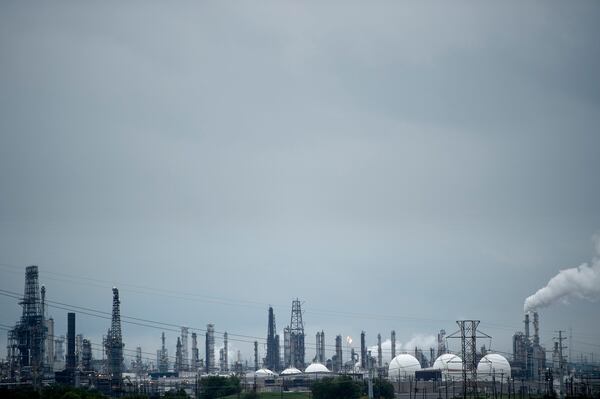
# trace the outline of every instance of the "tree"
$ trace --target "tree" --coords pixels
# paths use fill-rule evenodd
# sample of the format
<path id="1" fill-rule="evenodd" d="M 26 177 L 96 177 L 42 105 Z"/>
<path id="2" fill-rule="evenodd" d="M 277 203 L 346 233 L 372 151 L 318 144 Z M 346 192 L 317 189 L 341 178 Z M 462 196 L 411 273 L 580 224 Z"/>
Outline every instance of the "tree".
<path id="1" fill-rule="evenodd" d="M 210 376 L 205 378 L 200 379 L 200 399 L 211 399 L 236 394 L 240 392 L 240 382 L 239 378 L 235 377 Z"/>
<path id="2" fill-rule="evenodd" d="M 334 378 L 324 378 L 313 383 L 311 388 L 314 399 L 357 399 L 361 397 L 362 387 L 361 383 L 355 381 L 351 378 L 346 376 L 342 376 Z"/>
<path id="3" fill-rule="evenodd" d="M 393 399 L 394 397 L 394 391 L 393 384 L 386 380 L 379 378 L 373 379 L 373 394 L 374 398 Z M 365 380 L 363 388 L 363 393 L 368 395 L 368 382 Z"/>

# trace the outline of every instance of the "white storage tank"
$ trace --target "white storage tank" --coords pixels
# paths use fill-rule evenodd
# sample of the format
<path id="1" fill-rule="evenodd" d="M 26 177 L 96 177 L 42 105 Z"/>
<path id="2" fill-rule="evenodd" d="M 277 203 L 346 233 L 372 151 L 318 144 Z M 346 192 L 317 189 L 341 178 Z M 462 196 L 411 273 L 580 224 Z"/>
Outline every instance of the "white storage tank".
<path id="1" fill-rule="evenodd" d="M 482 358 L 478 364 L 477 369 L 478 379 L 486 381 L 491 381 L 494 377 L 499 383 L 501 378 L 505 379 L 511 376 L 511 368 L 507 359 L 501 355 L 497 354 L 488 354 Z"/>
<path id="2" fill-rule="evenodd" d="M 415 377 L 415 371 L 420 370 L 421 366 L 418 360 L 413 356 L 409 354 L 401 354 L 393 358 L 389 365 L 388 375 L 391 380 L 406 379 Z"/>

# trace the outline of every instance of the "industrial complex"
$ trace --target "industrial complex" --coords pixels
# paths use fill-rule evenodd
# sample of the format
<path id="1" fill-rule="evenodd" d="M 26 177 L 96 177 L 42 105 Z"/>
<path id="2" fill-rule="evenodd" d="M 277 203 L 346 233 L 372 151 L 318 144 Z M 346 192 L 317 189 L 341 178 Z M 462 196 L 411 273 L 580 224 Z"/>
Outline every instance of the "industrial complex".
<path id="1" fill-rule="evenodd" d="M 359 348 L 354 349 L 351 338 L 340 335 L 328 335 L 323 329 L 310 338 L 305 332 L 301 299 L 292 299 L 289 321 L 283 328 L 283 339 L 278 333 L 274 308 L 266 309 L 266 337 L 251 341 L 254 349 L 252 359 L 243 359 L 239 352 L 229 359 L 229 337 L 249 337 L 215 330 L 215 325 L 208 323 L 205 329 L 186 327 L 168 327 L 168 331 L 176 331 L 176 353 L 169 355 L 165 332 L 157 332 L 155 348 L 127 348 L 122 331 L 119 290 L 115 286 L 112 290 L 112 309 L 103 342 L 95 342 L 77 333 L 77 311 L 69 311 L 67 315 L 66 337 L 56 335 L 58 327 L 48 314 L 49 294 L 39 282 L 38 266 L 28 266 L 25 273 L 25 288 L 22 296 L 12 295 L 22 307 L 22 316 L 7 332 L 7 358 L 2 362 L 0 375 L 3 391 L 26 384 L 37 388 L 55 383 L 84 387 L 92 387 L 112 396 L 134 393 L 163 394 L 173 389 L 184 390 L 192 397 L 196 397 L 199 379 L 215 375 L 239 377 L 245 389 L 276 392 L 308 390 L 313 380 L 336 375 L 347 375 L 358 380 L 385 379 L 393 384 L 396 393 L 410 395 L 416 391 L 449 397 L 475 395 L 479 392 L 571 396 L 576 394 L 591 395 L 600 394 L 600 364 L 591 360 L 577 362 L 566 357 L 563 331 L 557 332 L 552 349 L 540 345 L 540 317 L 536 311 L 524 314 L 523 330 L 514 332 L 512 353 L 493 352 L 479 344 L 490 336 L 479 329 L 479 320 L 456 320 L 456 332 L 448 334 L 442 328 L 437 335 L 437 346 L 429 348 L 416 347 L 408 352 L 396 348 L 396 332 L 372 334 L 377 343 L 375 352 L 367 344 L 367 331 L 361 332 Z M 454 338 L 460 350 L 451 352 L 447 343 Z M 384 352 L 382 341 L 386 335 L 392 347 Z M 307 347 L 314 351 L 315 357 L 307 359 Z M 199 341 L 204 335 L 204 352 L 199 349 Z M 85 309 L 62 304 L 69 309 Z"/>

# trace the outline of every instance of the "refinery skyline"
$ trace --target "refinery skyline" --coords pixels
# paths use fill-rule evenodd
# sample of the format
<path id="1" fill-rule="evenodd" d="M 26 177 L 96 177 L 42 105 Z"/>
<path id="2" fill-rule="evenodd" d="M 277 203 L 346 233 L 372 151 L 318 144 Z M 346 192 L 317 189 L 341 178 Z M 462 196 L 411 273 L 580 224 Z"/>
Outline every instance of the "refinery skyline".
<path id="1" fill-rule="evenodd" d="M 50 323 L 56 337 L 67 336 L 68 319 L 80 337 L 68 342 L 95 351 L 112 346 L 111 359 L 93 370 L 105 384 L 107 369 L 118 375 L 120 352 L 157 359 L 162 355 L 182 359 L 214 352 L 215 366 L 236 360 L 238 349 L 243 360 L 266 357 L 307 367 L 314 356 L 336 365 L 333 355 L 369 348 L 387 358 L 394 330 L 397 351 L 420 348 L 431 360 L 444 351 L 430 352 L 441 330 L 453 335 L 458 321 L 478 320 L 486 349 L 469 352 L 470 367 L 490 349 L 533 382 L 543 369 L 564 371 L 564 359 L 553 365 L 549 355 L 566 336 L 568 361 L 600 359 L 600 146 L 600 2 L 454 2 L 450 4 L 386 2 L 380 6 L 351 1 L 234 3 L 226 2 L 56 2 L 0 1 L 0 359 L 13 356 L 16 338 L 41 338 L 40 320 Z M 25 269 L 36 264 L 48 308 L 46 314 L 22 308 Z M 75 378 L 72 366 L 46 377 Z M 20 345 L 21 361 L 41 347 Z M 361 352 L 361 369 L 366 377 L 374 368 Z M 206 345 L 205 330 L 215 329 L 214 344 Z M 224 331 L 228 333 L 228 351 L 220 353 Z M 289 348 L 306 347 L 304 359 Z M 111 323 L 114 337 L 103 343 Z M 15 372 L 15 361 L 0 367 Z M 449 338 L 451 352 L 459 346 Z M 5 378 L 16 384 L 16 373 Z M 381 376 L 389 372 L 378 363 Z"/>
<path id="2" fill-rule="evenodd" d="M 377 335 L 382 334 L 383 357 L 385 361 L 391 360 L 390 333 L 400 331 L 396 336 L 396 353 L 413 353 L 417 348 L 425 352 L 438 346 L 436 335 L 441 329 L 450 334 L 456 327 L 454 320 L 433 318 L 396 315 L 360 314 L 329 309 L 315 309 L 311 311 L 306 301 L 302 301 L 304 320 L 308 320 L 306 331 L 306 358 L 308 362 L 316 356 L 317 347 L 314 341 L 315 334 L 327 330 L 325 345 L 326 357 L 335 352 L 334 340 L 337 335 L 343 336 L 343 350 L 345 355 L 358 348 L 360 333 L 368 329 L 366 347 L 375 353 L 377 349 Z M 241 356 L 246 362 L 253 359 L 253 344 L 255 340 L 259 343 L 260 358 L 266 358 L 268 343 L 264 321 L 265 307 L 274 307 L 279 327 L 275 332 L 283 339 L 285 326 L 289 324 L 290 305 L 259 304 L 253 301 L 240 301 L 236 303 L 230 298 L 209 298 L 182 293 L 175 298 L 164 289 L 147 287 L 143 289 L 155 291 L 152 295 L 174 303 L 180 300 L 215 304 L 218 300 L 232 312 L 249 312 L 262 321 L 264 325 L 254 332 L 243 328 L 234 329 L 217 326 L 214 344 L 217 354 L 223 345 L 223 332 L 228 331 L 234 338 L 230 341 L 228 356 L 231 360 Z M 150 353 L 160 346 L 160 335 L 165 333 L 167 348 L 171 358 L 175 358 L 177 338 L 182 334 L 179 330 L 182 326 L 203 335 L 210 320 L 182 323 L 168 319 L 159 319 L 147 314 L 136 314 L 124 313 L 123 340 L 127 349 L 124 355 L 129 360 L 135 357 L 134 349 L 141 346 L 144 351 L 144 359 L 148 361 Z M 106 319 L 110 312 L 106 307 L 90 306 L 80 303 L 67 303 L 59 298 L 54 299 L 49 295 L 48 284 L 43 284 L 48 299 L 47 316 L 53 318 L 57 337 L 66 336 L 66 314 L 68 310 L 76 312 L 80 311 L 78 330 L 96 345 L 93 349 L 95 356 L 101 356 L 102 328 L 98 330 L 96 326 L 106 324 Z M 520 323 L 505 325 L 483 320 L 481 326 L 489 332 L 493 332 L 493 337 L 480 342 L 489 350 L 507 355 L 512 353 L 512 334 L 519 329 Z M 570 327 L 570 354 L 587 359 L 600 358 L 594 336 L 585 331 L 574 330 Z M 319 319 L 321 315 L 338 320 L 350 318 L 362 324 L 361 330 L 349 328 L 345 331 L 333 330 L 323 327 L 328 324 L 315 325 L 310 322 L 312 317 Z M 542 323 L 541 343 L 550 348 L 555 340 L 556 331 Z M 2 289 L 3 298 L 7 303 L 12 299 L 15 308 L 20 308 L 14 296 L 23 296 L 18 292 Z M 144 295 L 141 286 L 124 283 L 131 295 Z M 386 323 L 391 329 L 384 331 L 372 330 L 368 327 L 381 324 L 381 318 L 388 319 Z M 459 343 L 448 342 L 449 351 L 458 352 Z M 60 275 L 51 275 L 48 281 L 61 281 Z M 147 320 L 148 324 L 141 326 L 137 320 Z M 87 279 L 97 286 L 102 281 Z M 198 346 L 203 347 L 205 340 L 201 337 Z M 9 320 L 3 320 L 5 327 L 11 324 Z M 147 306 L 153 307 L 151 301 L 146 301 Z M 42 283 L 44 274 L 42 268 L 41 275 Z M 501 345 L 508 340 L 510 345 Z M 3 341 L 2 350 L 7 347 Z"/>

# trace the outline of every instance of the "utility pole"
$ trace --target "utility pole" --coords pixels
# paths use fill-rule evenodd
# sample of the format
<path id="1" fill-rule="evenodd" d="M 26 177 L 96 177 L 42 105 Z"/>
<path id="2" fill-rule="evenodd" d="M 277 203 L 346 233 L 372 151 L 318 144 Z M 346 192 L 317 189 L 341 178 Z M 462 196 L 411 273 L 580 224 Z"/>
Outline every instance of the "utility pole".
<path id="1" fill-rule="evenodd" d="M 557 339 L 559 344 L 558 346 L 559 350 L 559 368 L 560 388 L 559 397 L 562 398 L 564 397 L 564 366 L 563 349 L 566 349 L 566 346 L 563 345 L 563 342 L 566 338 L 561 335 L 565 331 L 559 330 L 558 333 L 558 337 L 554 337 L 554 339 Z"/>

